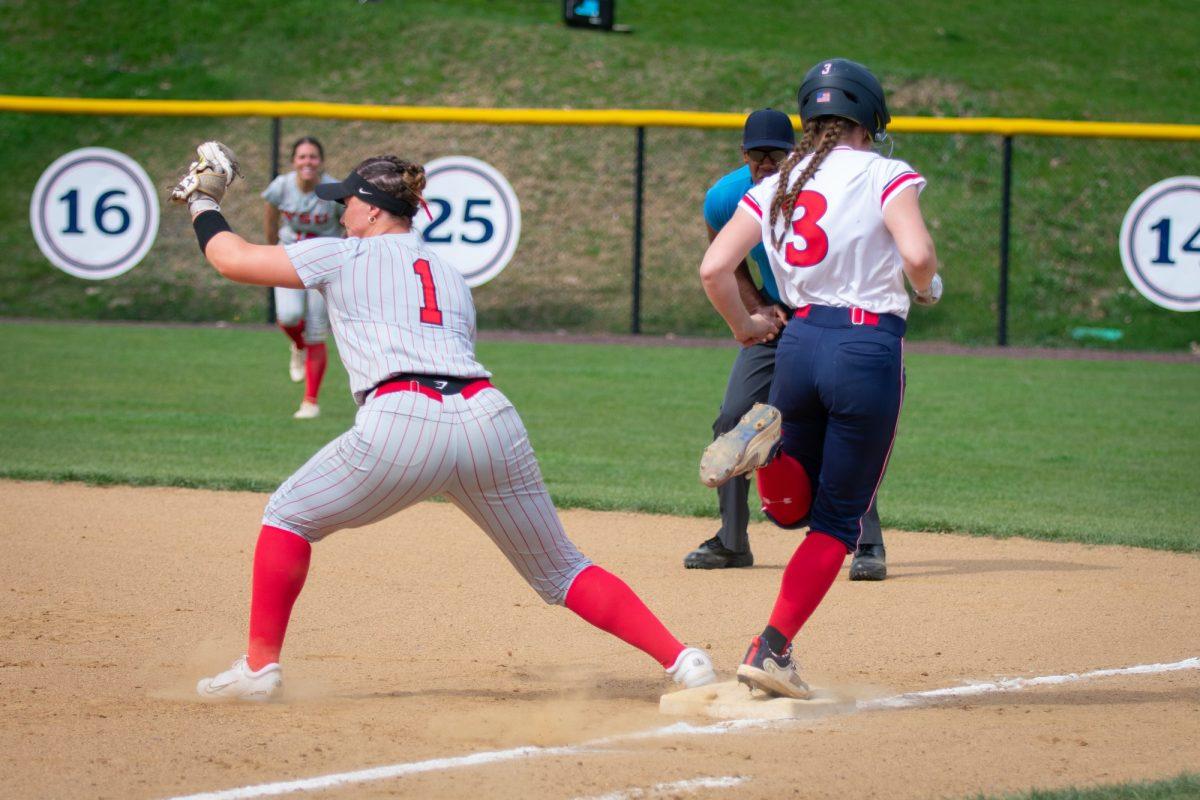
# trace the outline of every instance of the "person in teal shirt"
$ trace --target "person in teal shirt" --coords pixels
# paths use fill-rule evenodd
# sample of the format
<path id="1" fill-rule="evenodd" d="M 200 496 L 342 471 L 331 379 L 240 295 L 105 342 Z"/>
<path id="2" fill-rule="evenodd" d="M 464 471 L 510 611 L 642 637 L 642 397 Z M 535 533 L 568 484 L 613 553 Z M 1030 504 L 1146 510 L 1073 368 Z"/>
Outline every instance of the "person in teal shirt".
<path id="1" fill-rule="evenodd" d="M 769 155 L 764 155 L 758 163 L 753 165 L 747 160 L 767 151 L 754 150 L 746 152 L 747 163 L 720 178 L 706 193 L 703 212 L 710 239 L 728 222 L 741 199 L 750 188 L 764 177 L 774 173 L 778 165 Z M 752 249 L 750 255 L 761 278 L 763 299 L 775 304 L 781 304 L 774 278 L 768 264 L 764 247 L 761 242 Z M 751 280 L 747 265 L 743 264 L 746 279 Z M 775 154 L 790 152 L 790 150 L 776 149 Z"/>
<path id="2" fill-rule="evenodd" d="M 703 209 L 710 242 L 733 215 L 741 199 L 752 186 L 774 173 L 795 147 L 794 128 L 787 114 L 766 107 L 749 114 L 743 129 L 742 154 L 743 164 L 716 181 L 706 194 Z M 721 526 L 715 535 L 685 556 L 684 567 L 691 569 L 714 569 L 748 567 L 754 563 L 748 536 L 748 477 L 738 476 L 717 489 Z M 774 372 L 777 341 L 773 340 L 742 347 L 732 366 L 721 409 L 712 427 L 714 438 L 732 429 L 754 403 L 766 403 Z M 747 261 L 738 266 L 736 274 L 742 299 L 748 311 L 776 319 L 782 328 L 792 311 L 783 304 L 761 242 L 749 254 L 761 279 L 761 289 L 755 284 Z M 885 554 L 876 504 L 872 504 L 862 521 L 863 533 L 850 568 L 850 580 L 883 580 L 886 576 Z"/>

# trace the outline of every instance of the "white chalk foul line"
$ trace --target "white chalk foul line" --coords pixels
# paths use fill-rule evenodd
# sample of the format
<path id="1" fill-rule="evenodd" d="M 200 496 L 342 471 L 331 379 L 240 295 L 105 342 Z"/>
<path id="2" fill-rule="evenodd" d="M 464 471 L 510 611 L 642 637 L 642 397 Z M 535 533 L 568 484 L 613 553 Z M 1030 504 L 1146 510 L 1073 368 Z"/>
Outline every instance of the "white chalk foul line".
<path id="1" fill-rule="evenodd" d="M 748 729 L 777 726 L 790 720 L 750 720 L 725 721 L 703 726 L 681 722 L 650 730 L 601 738 L 570 746 L 550 747 L 530 746 L 385 766 L 315 777 L 174 797 L 168 800 L 234 800 L 282 795 L 305 791 L 317 791 L 352 784 L 382 780 L 427 772 L 485 765 L 528 758 L 552 757 L 593 752 L 615 743 L 682 735 L 716 735 Z M 942 700 L 1001 692 L 1014 692 L 1037 686 L 1072 683 L 1110 676 L 1159 674 L 1177 671 L 1200 669 L 1200 656 L 1177 662 L 1097 670 L 1084 673 L 1009 679 L 991 683 L 973 683 L 962 686 L 908 693 L 886 698 L 858 702 L 857 709 L 864 710 L 917 707 Z"/>
<path id="2" fill-rule="evenodd" d="M 730 788 L 746 782 L 749 778 L 730 776 L 718 778 L 700 778 L 664 783 L 659 783 L 647 788 L 637 787 L 584 798 L 576 798 L 576 800 L 640 800 L 668 794 L 674 796 L 681 792 L 691 793 L 701 789 L 716 788 Z"/>
<path id="3" fill-rule="evenodd" d="M 987 683 L 971 683 L 961 686 L 909 693 L 875 700 L 860 701 L 857 705 L 858 710 L 869 710 L 885 708 L 904 708 L 928 704 L 932 701 L 968 697 L 994 693 L 1019 691 L 1033 687 L 1049 685 L 1059 685 L 1112 676 L 1158 674 L 1186 670 L 1200 669 L 1200 658 L 1190 658 L 1175 663 L 1139 665 L 1125 668 L 1095 670 L 1079 674 L 1075 673 L 1027 678 L 1016 678 Z"/>
<path id="4" fill-rule="evenodd" d="M 366 769 L 296 780 L 256 785 L 213 792 L 208 792 L 177 797 L 171 800 L 239 800 L 246 798 L 274 796 L 303 791 L 316 791 L 354 784 L 381 780 L 426 772 L 491 764 L 537 756 L 551 756 L 579 753 L 582 748 L 578 745 L 550 748 L 528 746 L 501 751 L 483 752 L 464 756 L 434 759 Z"/>

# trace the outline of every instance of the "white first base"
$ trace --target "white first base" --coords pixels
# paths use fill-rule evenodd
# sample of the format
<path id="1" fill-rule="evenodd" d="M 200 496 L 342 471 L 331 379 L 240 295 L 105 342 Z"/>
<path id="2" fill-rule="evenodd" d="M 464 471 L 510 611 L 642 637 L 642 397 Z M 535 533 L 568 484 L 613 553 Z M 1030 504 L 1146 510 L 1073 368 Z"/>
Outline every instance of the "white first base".
<path id="1" fill-rule="evenodd" d="M 728 681 L 666 694 L 660 698 L 660 713 L 679 716 L 706 716 L 721 719 L 813 719 L 852 712 L 855 708 L 855 699 L 837 696 L 830 692 L 814 688 L 814 697 L 804 700 L 788 698 L 769 697 L 759 692 L 753 692 L 746 686 L 735 681 Z"/>

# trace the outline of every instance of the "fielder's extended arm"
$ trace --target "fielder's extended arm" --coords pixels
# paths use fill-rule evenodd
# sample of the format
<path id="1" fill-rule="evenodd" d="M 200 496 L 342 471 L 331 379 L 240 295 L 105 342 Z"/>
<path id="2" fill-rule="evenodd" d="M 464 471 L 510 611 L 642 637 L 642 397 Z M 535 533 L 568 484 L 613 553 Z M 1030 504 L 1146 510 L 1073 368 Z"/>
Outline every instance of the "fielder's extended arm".
<path id="1" fill-rule="evenodd" d="M 291 288 L 305 288 L 283 247 L 279 245 L 259 245 L 250 243 L 226 227 L 209 238 L 203 253 L 209 262 L 223 277 L 244 284 Z M 192 220 L 199 240 L 202 217 L 210 215 L 220 216 L 219 210 L 203 212 Z"/>

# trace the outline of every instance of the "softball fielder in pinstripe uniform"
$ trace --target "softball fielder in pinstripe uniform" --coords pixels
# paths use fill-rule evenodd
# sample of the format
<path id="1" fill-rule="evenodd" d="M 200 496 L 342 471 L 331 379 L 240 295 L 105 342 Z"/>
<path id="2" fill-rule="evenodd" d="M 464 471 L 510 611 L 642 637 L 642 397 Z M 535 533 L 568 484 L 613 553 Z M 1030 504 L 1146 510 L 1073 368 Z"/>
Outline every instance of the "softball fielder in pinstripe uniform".
<path id="1" fill-rule="evenodd" d="M 474 356 L 475 312 L 470 292 L 460 273 L 427 247 L 411 224 L 425 185 L 424 167 L 388 155 L 366 159 L 342 182 L 318 185 L 317 196 L 346 204 L 341 218 L 349 239 L 315 238 L 284 246 L 251 245 L 229 230 L 216 205 L 237 168 L 230 152 L 215 142 L 199 147 L 200 158 L 172 195 L 189 205 L 201 250 L 222 275 L 239 282 L 315 289 L 323 294 L 358 409 L 354 426 L 324 447 L 278 488 L 267 505 L 255 552 L 248 652 L 227 671 L 198 682 L 198 694 L 207 699 L 270 700 L 281 688 L 279 657 L 291 609 L 306 579 L 312 544 L 340 529 L 368 525 L 433 495 L 445 495 L 483 530 L 546 603 L 559 604 L 655 658 L 676 682 L 692 688 L 717 679 L 707 653 L 681 644 L 623 581 L 587 560 L 567 537 L 544 484 L 520 416 Z"/>
<path id="2" fill-rule="evenodd" d="M 298 139 L 292 146 L 292 171 L 276 177 L 262 193 L 265 208 L 264 223 L 267 244 L 291 244 L 308 238 L 339 236 L 341 231 L 337 203 L 319 198 L 314 191 L 318 183 L 336 181 L 322 171 L 324 149 L 317 139 L 308 136 Z M 319 416 L 318 394 L 327 366 L 326 338 L 329 322 L 323 296 L 315 290 L 274 287 L 274 295 L 277 324 L 290 340 L 289 374 L 293 382 L 305 382 L 305 392 L 301 405 L 293 416 L 297 419 L 312 419 Z"/>

